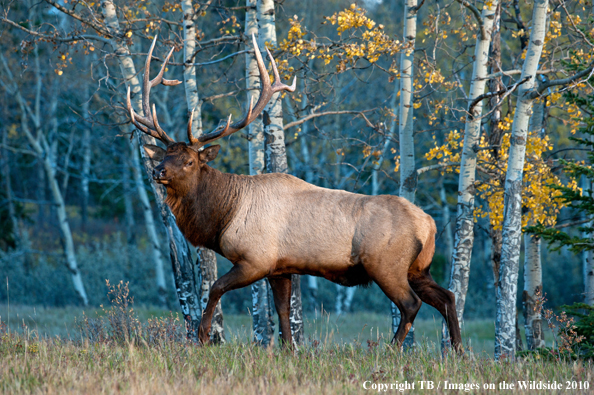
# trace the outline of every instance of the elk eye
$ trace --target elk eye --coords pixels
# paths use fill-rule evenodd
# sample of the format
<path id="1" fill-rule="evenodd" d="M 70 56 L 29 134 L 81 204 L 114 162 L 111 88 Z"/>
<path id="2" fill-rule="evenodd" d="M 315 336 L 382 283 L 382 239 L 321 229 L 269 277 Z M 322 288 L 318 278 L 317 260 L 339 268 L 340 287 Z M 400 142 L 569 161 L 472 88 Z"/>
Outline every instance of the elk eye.
<path id="1" fill-rule="evenodd" d="M 186 167 L 192 166 L 193 165 L 193 161 L 191 160 L 186 163 Z"/>

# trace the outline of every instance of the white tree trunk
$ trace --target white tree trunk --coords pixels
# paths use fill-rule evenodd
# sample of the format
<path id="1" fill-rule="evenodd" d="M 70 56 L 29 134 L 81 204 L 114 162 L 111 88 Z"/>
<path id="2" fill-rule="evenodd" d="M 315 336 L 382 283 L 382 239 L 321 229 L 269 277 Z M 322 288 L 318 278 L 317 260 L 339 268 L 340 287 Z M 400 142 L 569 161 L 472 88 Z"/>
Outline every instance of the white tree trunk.
<path id="1" fill-rule="evenodd" d="M 140 170 L 140 163 L 138 153 L 138 149 L 137 140 L 130 142 L 130 147 L 133 164 L 132 171 L 138 197 L 140 201 L 148 236 L 151 255 L 155 269 L 157 291 L 160 304 L 163 308 L 167 307 L 167 295 L 162 253 L 160 247 L 161 243 L 158 236 L 154 220 L 153 214 L 148 195 L 143 182 Z"/>
<path id="2" fill-rule="evenodd" d="M 335 311 L 338 316 L 344 313 L 350 312 L 352 301 L 355 293 L 356 287 L 347 287 L 336 284 L 337 295 L 336 300 L 335 307 Z"/>
<path id="3" fill-rule="evenodd" d="M 400 153 L 400 186 L 399 195 L 414 204 L 417 182 L 417 176 L 414 152 L 413 115 L 414 71 L 414 55 L 417 24 L 417 0 L 406 0 L 404 13 L 405 17 L 403 36 L 405 41 L 406 50 L 401 52 L 400 79 L 399 131 Z M 391 302 L 392 318 L 392 332 L 396 333 L 400 320 L 400 314 L 395 304 Z M 403 343 L 405 348 L 414 346 L 414 326 L 411 327 Z"/>
<path id="4" fill-rule="evenodd" d="M 272 98 L 266 107 L 262 114 L 264 134 L 264 147 L 266 168 L 267 172 L 288 173 L 283 124 L 282 103 L 280 94 L 276 93 Z M 276 34 L 274 0 L 257 0 L 257 18 L 259 34 L 258 45 L 263 48 L 267 41 L 275 47 L 277 42 Z M 300 344 L 304 341 L 302 305 L 301 298 L 300 277 L 297 275 L 292 275 L 290 323 L 294 342 Z"/>
<path id="5" fill-rule="evenodd" d="M 203 132 L 202 128 L 201 105 L 199 98 L 197 84 L 195 66 L 187 64 L 184 68 L 184 85 L 188 110 L 188 115 L 194 110 L 192 128 L 192 132 L 195 137 L 199 137 Z M 211 287 L 217 279 L 217 267 L 216 254 L 212 251 L 208 251 L 204 248 L 198 248 L 197 253 L 198 259 L 196 263 L 202 274 L 200 287 L 202 300 L 208 297 Z M 181 4 L 184 17 L 184 63 L 193 63 L 192 56 L 195 50 L 196 44 L 196 32 L 195 21 L 197 17 L 194 11 L 192 0 L 182 0 Z M 213 317 L 210 335 L 212 341 L 216 343 L 225 342 L 222 307 L 220 300 L 215 309 Z"/>
<path id="6" fill-rule="evenodd" d="M 271 289 L 267 279 L 263 279 L 251 285 L 252 297 L 252 309 L 254 341 L 266 347 L 272 343 L 274 334 L 274 327 L 272 303 L 273 301 Z M 250 175 L 262 174 L 265 168 L 264 151 L 264 134 L 261 114 L 248 126 L 248 135 L 249 171 Z M 246 87 L 248 91 L 248 103 L 250 98 L 256 103 L 260 86 L 259 73 L 254 53 L 246 53 Z M 258 35 L 257 8 L 257 0 L 246 0 L 245 35 L 250 38 L 252 34 Z"/>
<path id="7" fill-rule="evenodd" d="M 525 260 L 524 265 L 524 289 L 522 299 L 525 322 L 525 333 L 527 349 L 532 350 L 545 347 L 544 335 L 542 328 L 542 318 L 540 310 L 535 310 L 535 296 L 538 292 L 542 295 L 543 286 L 542 281 L 541 252 L 541 239 L 533 235 L 525 234 L 524 237 Z M 533 112 L 529 124 L 529 132 L 534 134 L 539 138 L 544 138 L 545 105 L 545 101 L 541 100 L 533 106 Z"/>
<path id="8" fill-rule="evenodd" d="M 55 169 L 52 164 L 52 159 L 50 155 L 46 155 L 43 162 L 47 177 L 55 204 L 58 216 L 60 229 L 64 238 L 64 245 L 67 262 L 67 266 L 71 274 L 74 286 L 84 306 L 88 306 L 88 300 L 84 285 L 78 267 L 71 230 L 68 220 L 65 204 L 56 177 Z"/>
<path id="9" fill-rule="evenodd" d="M 46 137 L 41 128 L 43 116 L 40 109 L 41 93 L 41 73 L 37 46 L 35 45 L 34 51 L 35 61 L 35 69 L 37 85 L 34 114 L 27 113 L 25 101 L 21 94 L 19 89 L 3 56 L 0 53 L 0 58 L 7 76 L 7 82 L 11 85 L 21 112 L 21 127 L 31 147 L 43 165 L 45 171 L 45 175 L 51 191 L 55 206 L 63 239 L 66 258 L 67 267 L 70 272 L 74 288 L 78 295 L 81 302 L 84 306 L 88 306 L 88 300 L 86 292 L 78 266 L 75 251 L 74 244 L 62 193 L 60 189 L 55 168 L 56 161 Z M 36 133 L 35 137 L 31 132 L 28 123 L 30 117 L 35 125 Z M 54 91 L 51 100 L 57 101 L 57 91 Z"/>
<path id="10" fill-rule="evenodd" d="M 461 159 L 458 192 L 456 227 L 454 238 L 454 248 L 452 258 L 450 283 L 449 288 L 455 295 L 457 315 L 461 328 L 463 324 L 463 315 L 468 285 L 471 258 L 474 240 L 474 220 L 473 216 L 475 195 L 476 160 L 477 152 L 473 149 L 478 143 L 480 135 L 481 116 L 483 107 L 481 100 L 474 108 L 472 114 L 467 114 Z M 484 93 L 486 83 L 487 65 L 495 12 L 499 0 L 495 0 L 488 5 L 484 4 L 481 16 L 487 34 L 483 37 L 478 32 L 475 48 L 474 62 L 468 101 L 469 106 L 474 99 Z M 444 345 L 449 345 L 449 334 L 442 339 Z M 447 329 L 444 322 L 442 333 L 447 335 Z"/>
<path id="11" fill-rule="evenodd" d="M 534 6 L 530 39 L 522 71 L 521 79 L 531 78 L 518 89 L 518 98 L 513 122 L 510 148 L 505 185 L 502 255 L 501 259 L 500 276 L 497 293 L 496 335 L 495 342 L 495 358 L 515 359 L 516 335 L 515 329 L 516 323 L 516 307 L 518 268 L 521 244 L 521 232 L 522 180 L 528 127 L 533 101 L 528 94 L 535 85 L 536 73 L 541 55 L 547 28 L 547 16 L 548 0 L 534 0 Z"/>
<path id="12" fill-rule="evenodd" d="M 197 339 L 197 332 L 201 318 L 201 307 L 196 288 L 196 281 L 194 273 L 194 266 L 188 244 L 175 222 L 175 218 L 164 202 L 166 193 L 163 187 L 153 182 L 151 175 L 154 165 L 150 159 L 145 156 L 144 150 L 141 150 L 144 167 L 151 181 L 151 185 L 169 238 L 170 250 L 170 255 L 178 297 L 186 325 L 188 339 Z M 129 50 L 122 38 L 114 3 L 110 0 L 101 0 L 101 9 L 107 27 L 115 35 L 111 42 L 114 52 L 118 54 L 117 58 L 123 76 L 130 88 L 133 96 L 132 103 L 138 113 L 142 115 L 141 97 L 140 93 L 141 89 L 140 82 Z M 155 139 L 143 133 L 137 133 L 141 144 L 156 144 Z"/>
<path id="13" fill-rule="evenodd" d="M 525 252 L 524 277 L 523 307 L 525 322 L 525 332 L 527 347 L 530 350 L 545 347 L 544 334 L 542 330 L 542 320 L 541 311 L 535 309 L 535 297 L 537 293 L 542 293 L 542 271 L 540 255 L 541 243 L 541 239 L 533 235 L 524 234 Z"/>
<path id="14" fill-rule="evenodd" d="M 59 221 L 59 225 L 64 238 L 64 245 L 67 262 L 67 266 L 71 274 L 74 286 L 84 306 L 88 306 L 88 300 L 87 296 L 77 263 L 71 231 L 69 224 L 64 201 L 57 181 L 54 166 L 53 168 L 51 158 L 48 154 L 43 161 L 47 177 L 56 207 Z"/>
<path id="15" fill-rule="evenodd" d="M 375 196 L 379 194 L 380 183 L 378 179 L 378 173 L 381 168 L 389 147 L 392 142 L 396 130 L 397 122 L 396 118 L 390 123 L 390 128 L 386 136 L 386 139 L 379 158 L 372 168 L 372 182 L 371 195 Z M 395 117 L 398 112 L 400 107 L 396 107 L 396 99 L 399 95 L 400 91 L 400 87 L 399 80 L 396 78 L 393 95 L 391 101 L 391 107 L 395 115 Z"/>

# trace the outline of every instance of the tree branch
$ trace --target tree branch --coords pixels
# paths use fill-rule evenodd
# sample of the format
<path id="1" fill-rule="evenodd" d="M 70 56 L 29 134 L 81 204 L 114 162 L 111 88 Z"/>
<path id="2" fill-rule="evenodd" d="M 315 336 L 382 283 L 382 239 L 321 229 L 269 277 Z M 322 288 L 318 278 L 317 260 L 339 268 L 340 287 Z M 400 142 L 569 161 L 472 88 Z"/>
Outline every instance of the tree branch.
<path id="1" fill-rule="evenodd" d="M 365 112 L 369 112 L 373 110 L 355 111 L 351 111 L 345 110 L 347 111 L 329 111 L 311 114 L 308 115 L 296 121 L 285 124 L 283 129 L 286 130 L 293 127 L 297 126 L 309 120 L 314 118 L 328 115 L 351 114 L 361 115 L 370 127 L 375 128 L 375 127 L 364 114 Z"/>
<path id="2" fill-rule="evenodd" d="M 52 41 L 67 42 L 91 40 L 101 41 L 108 44 L 111 42 L 106 38 L 94 35 L 80 35 L 63 38 L 56 34 L 52 36 L 52 35 L 43 34 L 26 28 L 13 21 L 6 18 L 0 16 L 0 21 L 15 27 L 33 36 Z"/>
<path id="3" fill-rule="evenodd" d="M 456 0 L 457 2 L 466 7 L 473 13 L 478 23 L 480 29 L 481 35 L 481 40 L 485 40 L 487 39 L 487 35 L 486 31 L 484 27 L 484 23 L 481 16 L 481 12 L 472 4 L 469 1 L 465 0 Z"/>
<path id="4" fill-rule="evenodd" d="M 72 10 L 70 10 L 53 0 L 43 0 L 46 2 L 53 6 L 53 7 L 77 20 L 78 20 L 82 23 L 87 25 L 91 27 L 108 38 L 113 38 L 112 34 L 111 34 L 102 26 L 92 21 L 86 19 Z"/>
<path id="5" fill-rule="evenodd" d="M 468 112 L 469 119 L 474 119 L 473 115 L 473 111 L 474 107 L 484 99 L 505 94 L 506 97 L 514 91 L 519 85 L 523 84 L 529 80 L 532 76 L 528 76 L 523 79 L 512 85 L 513 86 L 505 87 L 498 91 L 485 93 L 479 96 L 472 101 L 469 107 Z"/>
<path id="6" fill-rule="evenodd" d="M 556 150 L 552 152 L 547 156 L 545 160 L 547 160 L 554 155 L 561 152 L 568 151 L 592 151 L 592 149 L 591 148 L 573 147 L 567 147 L 569 148 L 564 148 Z"/>
<path id="7" fill-rule="evenodd" d="M 588 219 L 584 219 L 556 225 L 551 228 L 558 229 L 559 229 L 573 226 L 591 222 L 593 220 L 589 218 Z"/>
<path id="8" fill-rule="evenodd" d="M 253 50 L 243 50 L 238 52 L 230 54 L 220 59 L 215 60 L 201 63 L 184 63 L 168 61 L 168 66 L 203 66 L 215 64 L 223 61 L 229 58 L 240 55 L 246 53 L 253 53 Z M 133 56 L 141 56 L 146 57 L 149 53 L 126 53 L 124 54 L 116 53 L 113 55 L 122 57 Z M 158 57 L 152 54 L 152 60 L 163 63 L 164 59 Z M 105 41 L 109 43 L 108 39 Z"/>
<path id="9" fill-rule="evenodd" d="M 441 169 L 446 167 L 455 166 L 459 166 L 461 162 L 444 162 L 446 163 L 442 163 L 423 167 L 416 170 L 417 176 L 418 176 L 428 171 Z"/>
<path id="10" fill-rule="evenodd" d="M 208 40 L 196 42 L 196 46 L 198 47 L 194 52 L 191 57 L 191 59 L 194 59 L 197 54 L 204 49 L 204 47 L 209 45 L 216 44 L 238 41 L 242 42 L 243 40 L 241 36 L 226 36 L 228 35 Z"/>
<path id="11" fill-rule="evenodd" d="M 19 153 L 39 157 L 38 153 L 34 151 L 18 148 L 3 144 L 0 143 L 0 147 L 15 153 Z"/>
<path id="12" fill-rule="evenodd" d="M 582 38 L 590 47 L 594 48 L 594 45 L 590 42 L 585 34 L 578 28 L 574 22 L 572 17 L 566 7 L 565 1 L 560 1 L 560 5 L 564 10 L 566 12 L 567 18 L 570 22 L 573 27 L 575 32 L 579 34 Z"/>
<path id="13" fill-rule="evenodd" d="M 237 90 L 233 90 L 235 91 L 232 91 L 220 94 L 209 96 L 202 99 L 201 100 L 202 102 L 206 102 L 211 101 L 225 97 L 231 96 L 241 91 Z"/>
<path id="14" fill-rule="evenodd" d="M 537 89 L 531 92 L 529 98 L 534 99 L 540 96 L 542 92 L 549 88 L 553 86 L 562 85 L 566 85 L 580 78 L 587 76 L 586 80 L 590 79 L 594 73 L 594 63 L 591 63 L 589 67 L 582 71 L 577 73 L 573 76 L 562 79 L 553 80 L 540 84 Z"/>
<path id="15" fill-rule="evenodd" d="M 423 5 L 425 1 L 426 0 L 421 0 L 421 3 L 414 7 L 411 7 L 411 12 L 415 13 L 418 12 L 418 11 Z"/>
<path id="16" fill-rule="evenodd" d="M 492 79 L 497 78 L 503 76 L 509 76 L 521 74 L 522 70 L 516 69 L 514 70 L 502 71 L 490 74 L 480 79 Z M 547 69 L 543 70 L 538 70 L 536 74 L 539 75 L 546 75 L 544 74 L 554 73 L 558 72 L 558 70 L 550 69 Z"/>
<path id="17" fill-rule="evenodd" d="M 252 53 L 255 51 L 251 50 L 243 50 L 228 55 L 222 58 L 217 60 L 200 63 L 186 63 L 188 64 L 179 63 L 169 62 L 169 64 L 177 66 L 177 65 L 192 66 L 203 66 L 215 64 L 223 61 L 229 58 L 240 55 L 246 53 Z"/>

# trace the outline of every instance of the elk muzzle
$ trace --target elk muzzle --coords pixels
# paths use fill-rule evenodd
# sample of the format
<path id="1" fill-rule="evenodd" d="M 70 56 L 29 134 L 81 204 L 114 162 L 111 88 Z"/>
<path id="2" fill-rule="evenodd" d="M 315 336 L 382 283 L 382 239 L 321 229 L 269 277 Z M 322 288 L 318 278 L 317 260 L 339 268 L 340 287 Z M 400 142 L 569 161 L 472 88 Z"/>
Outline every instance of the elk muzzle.
<path id="1" fill-rule="evenodd" d="M 163 165 L 161 164 L 159 165 L 153 169 L 153 173 L 152 175 L 154 180 L 159 183 L 164 184 L 166 184 L 170 181 L 167 177 L 167 172 Z"/>

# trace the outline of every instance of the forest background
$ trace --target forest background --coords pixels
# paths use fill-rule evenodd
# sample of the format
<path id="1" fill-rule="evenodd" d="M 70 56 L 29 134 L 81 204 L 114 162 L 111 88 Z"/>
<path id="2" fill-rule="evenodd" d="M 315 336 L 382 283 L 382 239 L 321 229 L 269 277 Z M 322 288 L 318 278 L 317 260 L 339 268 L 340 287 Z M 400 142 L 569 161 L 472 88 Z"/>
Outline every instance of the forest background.
<path id="1" fill-rule="evenodd" d="M 592 129 L 593 6 L 591 1 L 362 1 L 285 1 L 272 2 L 276 37 L 259 44 L 270 48 L 286 81 L 297 75 L 297 92 L 280 97 L 288 172 L 313 184 L 370 195 L 393 194 L 410 197 L 437 221 L 438 235 L 432 274 L 441 285 L 452 288 L 451 274 L 459 270 L 468 274 L 464 318 L 495 318 L 501 259 L 505 254 L 504 195 L 509 157 L 517 138 L 511 138 L 522 87 L 534 85 L 526 142 L 526 158 L 521 165 L 524 188 L 518 218 L 525 225 L 560 226 L 572 236 L 581 237 L 590 218 L 568 207 L 556 185 L 591 194 L 589 178 L 564 173 L 564 159 L 586 164 L 589 147 L 572 140 Z M 245 107 L 249 74 L 245 69 L 252 53 L 246 15 L 261 2 L 213 1 L 2 1 L 0 13 L 0 149 L 0 273 L 7 286 L 0 287 L 0 303 L 12 303 L 51 306 L 107 304 L 105 282 L 127 281 L 137 304 L 179 309 L 176 280 L 171 273 L 169 242 L 172 236 L 156 190 L 149 183 L 125 110 L 126 61 L 133 61 L 139 74 L 152 38 L 158 35 L 155 53 L 160 62 L 171 47 L 175 49 L 165 78 L 184 80 L 184 87 L 156 87 L 152 95 L 162 127 L 174 138 L 184 140 L 189 105 L 200 109 L 198 127 L 210 131 L 231 113 L 238 120 Z M 591 256 L 563 247 L 556 251 L 539 249 L 543 289 L 551 308 L 586 300 Z M 301 279 L 304 314 L 321 310 L 390 313 L 390 302 L 375 285 L 350 293 L 324 280 Z M 252 136 L 248 132 L 225 139 L 214 167 L 225 172 L 249 175 L 254 164 L 250 154 Z M 252 310 L 252 290 L 245 288 L 227 293 L 222 300 L 222 313 L 245 314 Z M 532 60 L 528 38 L 540 25 L 544 33 L 534 79 L 521 71 Z M 519 247 L 519 282 L 512 302 L 521 312 L 524 289 L 524 246 Z M 477 79 L 478 47 L 487 42 L 483 76 Z M 186 20 L 193 21 L 195 46 L 188 57 Z M 208 290 L 207 273 L 195 272 L 199 293 Z M 192 69 L 198 95 L 191 100 L 187 93 Z M 231 264 L 217 256 L 218 273 L 225 273 Z M 464 267 L 463 247 L 470 234 L 470 254 Z M 202 252 L 189 249 L 193 260 L 209 261 Z M 419 317 L 430 318 L 437 312 L 424 306 Z M 468 179 L 468 162 L 475 161 L 474 175 Z M 115 33 L 109 17 L 119 19 L 119 30 Z M 412 15 L 417 21 L 412 32 L 409 24 Z M 465 194 L 471 194 L 472 205 L 464 202 Z M 534 10 L 544 5 L 544 18 Z M 472 134 L 475 143 L 465 144 Z"/>

